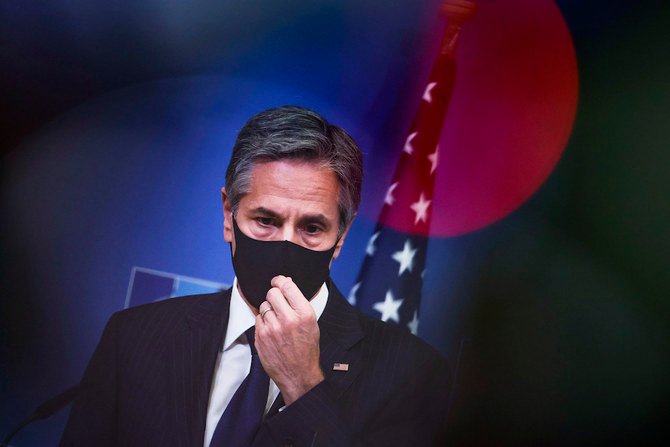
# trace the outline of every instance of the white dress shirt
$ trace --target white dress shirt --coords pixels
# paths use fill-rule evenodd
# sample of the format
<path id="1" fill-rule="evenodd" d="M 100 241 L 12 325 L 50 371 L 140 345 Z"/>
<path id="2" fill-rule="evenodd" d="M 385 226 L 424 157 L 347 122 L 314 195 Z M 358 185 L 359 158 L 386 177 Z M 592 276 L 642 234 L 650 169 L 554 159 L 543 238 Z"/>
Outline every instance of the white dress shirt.
<path id="1" fill-rule="evenodd" d="M 248 374 L 251 366 L 251 353 L 245 333 L 246 330 L 255 325 L 255 316 L 240 294 L 237 285 L 237 278 L 235 278 L 232 286 L 229 316 L 227 328 L 222 347 L 217 357 L 209 398 L 204 443 L 204 447 L 209 447 L 213 435 L 218 422 L 237 389 Z M 326 307 L 328 296 L 328 290 L 324 282 L 318 293 L 310 302 L 318 320 Z M 266 415 L 279 393 L 279 389 L 272 379 L 270 379 L 268 397 L 265 410 Z"/>

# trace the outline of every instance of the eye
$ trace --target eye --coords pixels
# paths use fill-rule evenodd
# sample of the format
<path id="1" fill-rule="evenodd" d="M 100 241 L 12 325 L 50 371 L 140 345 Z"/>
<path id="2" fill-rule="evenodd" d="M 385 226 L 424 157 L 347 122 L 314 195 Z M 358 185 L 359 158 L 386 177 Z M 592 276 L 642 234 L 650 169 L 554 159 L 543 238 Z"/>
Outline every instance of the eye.
<path id="1" fill-rule="evenodd" d="M 310 235 L 315 235 L 319 234 L 322 230 L 322 229 L 319 225 L 315 224 L 307 224 L 304 229 L 305 232 Z"/>
<path id="2" fill-rule="evenodd" d="M 276 223 L 274 218 L 261 216 L 262 217 L 256 217 L 255 220 L 262 226 L 272 226 Z"/>

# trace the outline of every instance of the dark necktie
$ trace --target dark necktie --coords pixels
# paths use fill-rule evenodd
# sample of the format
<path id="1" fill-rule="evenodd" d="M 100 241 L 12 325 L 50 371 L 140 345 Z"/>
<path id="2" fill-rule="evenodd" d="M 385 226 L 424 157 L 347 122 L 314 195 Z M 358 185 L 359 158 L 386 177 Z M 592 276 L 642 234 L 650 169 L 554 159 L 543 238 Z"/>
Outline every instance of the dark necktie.
<path id="1" fill-rule="evenodd" d="M 252 355 L 250 371 L 233 396 L 220 419 L 214 432 L 210 447 L 249 447 L 252 443 L 253 439 L 261 424 L 267 401 L 269 386 L 269 378 L 263 369 L 254 343 L 255 339 L 255 327 L 252 327 L 245 332 L 248 340 Z"/>

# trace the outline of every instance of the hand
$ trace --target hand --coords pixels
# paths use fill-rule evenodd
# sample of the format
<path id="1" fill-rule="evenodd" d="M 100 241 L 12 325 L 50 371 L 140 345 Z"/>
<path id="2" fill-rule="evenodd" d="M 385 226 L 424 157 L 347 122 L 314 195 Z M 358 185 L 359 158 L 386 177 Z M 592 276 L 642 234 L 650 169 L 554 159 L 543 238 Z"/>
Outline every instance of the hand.
<path id="1" fill-rule="evenodd" d="M 315 313 L 308 301 L 290 278 L 280 275 L 273 278 L 271 282 L 272 287 L 266 295 L 266 301 L 259 306 L 260 313 L 256 317 L 256 337 L 255 345 L 264 369 L 279 387 L 285 403 L 289 405 L 326 378 L 319 365 L 320 354 L 319 343 L 320 333 Z M 264 312 L 270 305 L 273 310 Z"/>

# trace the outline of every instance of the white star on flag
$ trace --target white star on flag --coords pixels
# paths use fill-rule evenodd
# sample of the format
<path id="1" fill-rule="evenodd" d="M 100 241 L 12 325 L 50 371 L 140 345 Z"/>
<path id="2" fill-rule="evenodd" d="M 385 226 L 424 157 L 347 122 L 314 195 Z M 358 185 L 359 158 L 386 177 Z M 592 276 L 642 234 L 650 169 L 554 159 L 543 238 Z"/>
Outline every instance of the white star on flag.
<path id="1" fill-rule="evenodd" d="M 376 248 L 375 244 L 378 237 L 380 233 L 378 230 L 376 233 L 374 233 L 368 242 L 366 249 L 366 254 L 370 256 L 373 256 L 375 252 Z"/>
<path id="2" fill-rule="evenodd" d="M 403 301 L 402 299 L 395 300 L 391 291 L 392 290 L 388 290 L 385 296 L 385 300 L 382 302 L 378 302 L 373 305 L 373 309 L 381 313 L 381 320 L 387 322 L 385 321 L 392 320 L 399 324 L 399 316 L 398 311 Z"/>
<path id="3" fill-rule="evenodd" d="M 347 299 L 352 306 L 356 306 L 356 294 L 361 285 L 361 282 L 357 282 L 351 289 Z"/>
<path id="4" fill-rule="evenodd" d="M 412 271 L 414 261 L 414 257 L 417 251 L 418 250 L 413 248 L 409 240 L 406 240 L 402 251 L 398 251 L 392 254 L 392 259 L 400 263 L 398 275 L 399 277 L 403 272 L 407 270 Z"/>
<path id="5" fill-rule="evenodd" d="M 430 174 L 433 174 L 438 164 L 438 157 L 439 145 L 435 147 L 435 152 L 432 153 L 428 155 L 428 158 L 431 164 L 431 167 Z"/>
<path id="6" fill-rule="evenodd" d="M 428 102 L 432 102 L 432 96 L 431 94 L 433 89 L 437 84 L 437 82 L 432 82 L 428 84 L 424 93 L 422 99 Z"/>
<path id="7" fill-rule="evenodd" d="M 400 182 L 396 182 L 391 185 L 387 191 L 384 201 L 384 202 L 390 206 L 394 203 L 395 199 L 393 196 L 393 192 L 397 187 L 399 183 Z"/>
<path id="8" fill-rule="evenodd" d="M 412 140 L 417 136 L 418 132 L 412 132 L 408 137 L 404 146 L 403 151 L 411 155 L 413 153 Z"/>
<path id="9" fill-rule="evenodd" d="M 414 315 L 412 320 L 408 322 L 407 326 L 410 330 L 412 334 L 417 335 L 418 331 L 418 326 L 419 322 L 418 317 L 418 312 L 416 311 L 415 310 Z"/>
<path id="10" fill-rule="evenodd" d="M 423 191 L 420 195 L 419 201 L 411 204 L 410 208 L 416 213 L 415 221 L 415 225 L 420 221 L 426 222 L 427 218 L 427 214 L 428 208 L 431 204 L 431 200 L 426 200 L 424 196 Z"/>

